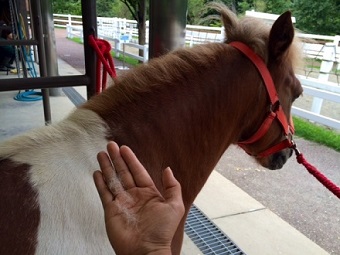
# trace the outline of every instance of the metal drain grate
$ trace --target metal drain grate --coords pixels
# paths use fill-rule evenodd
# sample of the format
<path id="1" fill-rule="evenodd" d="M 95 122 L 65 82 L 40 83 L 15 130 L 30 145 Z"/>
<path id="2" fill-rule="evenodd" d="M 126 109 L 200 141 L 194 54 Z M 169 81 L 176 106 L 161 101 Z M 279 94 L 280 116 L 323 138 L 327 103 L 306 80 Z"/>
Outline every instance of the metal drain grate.
<path id="1" fill-rule="evenodd" d="M 195 244 L 202 252 L 203 254 L 208 255 L 245 255 L 245 253 L 243 252 L 212 222 L 194 205 L 190 209 L 185 226 L 185 232 Z"/>
<path id="2" fill-rule="evenodd" d="M 65 94 L 75 106 L 78 106 L 86 102 L 86 98 L 85 100 L 73 87 L 66 87 L 62 88 L 62 90 Z"/>

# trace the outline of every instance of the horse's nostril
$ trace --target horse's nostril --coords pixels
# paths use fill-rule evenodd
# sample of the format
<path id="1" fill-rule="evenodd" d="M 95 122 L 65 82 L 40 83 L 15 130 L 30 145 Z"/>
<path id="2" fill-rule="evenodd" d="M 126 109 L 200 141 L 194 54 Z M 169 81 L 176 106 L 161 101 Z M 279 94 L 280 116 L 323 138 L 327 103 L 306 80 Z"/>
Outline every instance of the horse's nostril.
<path id="1" fill-rule="evenodd" d="M 268 168 L 272 170 L 281 169 L 286 162 L 288 158 L 286 154 L 282 152 L 278 152 L 273 155 L 271 159 L 271 162 Z"/>

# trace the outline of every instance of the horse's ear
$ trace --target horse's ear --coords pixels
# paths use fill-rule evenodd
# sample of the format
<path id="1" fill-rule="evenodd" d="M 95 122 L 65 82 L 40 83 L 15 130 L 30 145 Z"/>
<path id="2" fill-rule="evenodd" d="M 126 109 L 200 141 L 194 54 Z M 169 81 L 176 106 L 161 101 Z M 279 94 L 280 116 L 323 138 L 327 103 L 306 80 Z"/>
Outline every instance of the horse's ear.
<path id="1" fill-rule="evenodd" d="M 287 11 L 278 18 L 273 25 L 270 32 L 269 41 L 269 52 L 271 57 L 276 59 L 281 57 L 286 50 L 288 49 L 292 42 L 294 37 L 294 29 L 291 18 L 291 12 Z"/>

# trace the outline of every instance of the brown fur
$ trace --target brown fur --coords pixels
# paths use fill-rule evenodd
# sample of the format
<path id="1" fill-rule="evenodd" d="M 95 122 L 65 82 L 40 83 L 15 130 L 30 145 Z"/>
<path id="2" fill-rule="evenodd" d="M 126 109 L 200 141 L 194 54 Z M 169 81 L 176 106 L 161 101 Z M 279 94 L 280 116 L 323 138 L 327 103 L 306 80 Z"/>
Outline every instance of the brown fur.
<path id="1" fill-rule="evenodd" d="M 14 157 L 18 150 L 23 151 L 19 163 L 33 162 L 31 170 L 38 165 L 37 172 L 47 175 L 54 188 L 59 188 L 59 183 L 65 176 L 61 175 L 56 178 L 55 172 L 70 166 L 78 160 L 77 168 L 68 174 L 77 175 L 79 190 L 68 189 L 74 193 L 78 191 L 91 201 L 86 199 L 79 201 L 88 206 L 89 213 L 83 215 L 82 220 L 93 216 L 92 227 L 100 231 L 100 211 L 92 197 L 98 198 L 93 186 L 81 186 L 82 181 L 92 184 L 90 173 L 94 167 L 95 158 L 94 151 L 108 140 L 114 140 L 120 145 L 124 144 L 130 146 L 149 172 L 157 187 L 162 191 L 161 174 L 165 167 L 170 166 L 181 184 L 186 213 L 222 155 L 229 145 L 246 139 L 253 135 L 268 114 L 269 100 L 260 75 L 248 58 L 227 43 L 234 41 L 241 41 L 249 46 L 264 59 L 275 83 L 285 115 L 290 118 L 290 110 L 293 100 L 302 93 L 302 88 L 295 76 L 293 67 L 296 54 L 291 45 L 294 34 L 289 13 L 283 14 L 274 25 L 272 29 L 252 19 L 239 20 L 229 11 L 218 5 L 226 31 L 226 42 L 201 45 L 191 49 L 180 49 L 136 68 L 124 75 L 103 93 L 93 98 L 81 107 L 92 111 L 77 110 L 57 126 L 50 126 L 26 136 L 14 139 L 3 146 L 1 157 Z M 0 228 L 0 238 L 7 250 L 0 250 L 0 254 L 31 254 L 36 248 L 37 226 L 44 223 L 44 212 L 51 213 L 51 207 L 42 208 L 41 219 L 37 200 L 38 194 L 40 199 L 45 195 L 45 201 L 55 203 L 55 194 L 49 188 L 47 182 L 37 193 L 29 179 L 30 167 L 26 164 L 15 164 L 9 159 L 1 159 L 0 196 L 3 206 L 0 211 L 3 222 L 10 221 L 5 228 Z M 247 149 L 254 154 L 267 148 L 284 139 L 280 125 L 275 121 L 266 135 Z M 263 165 L 272 169 L 280 168 L 289 157 L 291 149 L 286 149 L 258 161 Z M 184 216 L 173 240 L 173 254 L 179 254 L 181 248 L 185 218 Z M 50 237 L 42 231 L 42 239 L 38 247 L 52 249 L 58 242 L 46 242 Z M 53 168 L 43 165 L 45 149 L 54 153 L 49 159 Z M 76 197 L 69 196 L 67 200 L 70 205 L 63 210 L 73 208 L 77 213 Z M 25 150 L 21 147 L 36 148 L 35 155 Z M 44 175 L 36 178 L 34 185 L 44 181 Z M 88 170 L 87 175 L 78 174 L 84 170 Z M 54 217 L 66 217 L 61 212 Z M 75 244 L 67 247 L 79 249 Z M 75 220 L 70 213 L 68 220 Z M 43 230 L 50 229 L 47 223 Z M 59 140 L 68 142 L 58 144 Z M 107 131 L 105 138 L 101 135 Z M 95 243 L 101 240 L 94 238 Z M 72 148 L 80 149 L 74 152 Z M 69 151 L 64 156 L 64 150 Z M 63 229 L 58 234 L 63 235 Z"/>
<path id="2" fill-rule="evenodd" d="M 266 25 L 261 25 L 253 19 L 238 20 L 231 12 L 218 5 L 217 9 L 221 12 L 227 36 L 226 42 L 203 45 L 190 49 L 180 49 L 165 56 L 152 60 L 148 64 L 139 66 L 115 81 L 115 85 L 90 100 L 81 107 L 92 111 L 77 110 L 65 120 L 55 127 L 51 126 L 27 136 L 29 147 L 34 146 L 41 150 L 43 146 L 57 146 L 57 140 L 67 140 L 70 148 L 87 148 L 89 155 L 83 155 L 83 151 L 65 154 L 63 148 L 58 150 L 60 156 L 51 151 L 56 161 L 64 159 L 63 169 L 68 167 L 67 162 L 73 162 L 71 157 L 77 155 L 85 159 L 78 159 L 78 163 L 84 163 L 87 159 L 89 164 L 95 161 L 92 147 L 96 149 L 107 141 L 101 135 L 105 129 L 107 140 L 114 140 L 120 145 L 124 144 L 130 146 L 147 169 L 158 187 L 162 192 L 161 173 L 165 167 L 170 166 L 182 187 L 183 199 L 187 212 L 221 156 L 230 144 L 235 144 L 252 136 L 262 123 L 269 111 L 269 100 L 259 73 L 249 59 L 227 44 L 232 41 L 241 41 L 249 46 L 264 59 L 272 76 L 285 113 L 289 119 L 292 101 L 301 94 L 302 88 L 295 76 L 293 67 L 295 52 L 291 46 L 294 34 L 289 13 L 282 15 L 270 30 Z M 24 246 L 28 251 L 17 250 L 23 254 L 34 253 L 37 227 L 39 223 L 39 208 L 36 201 L 38 195 L 28 180 L 29 166 L 24 164 L 16 165 L 8 159 L 2 159 L 1 174 L 6 177 L 0 180 L 0 199 L 5 206 L 0 209 L 0 216 L 14 220 L 7 229 L 0 229 L 0 238 L 7 246 L 11 241 L 15 247 L 17 240 L 7 240 L 6 235 L 12 236 L 19 233 L 18 240 L 24 240 Z M 276 121 L 265 136 L 247 149 L 254 154 L 270 147 L 284 138 L 280 125 Z M 41 156 L 42 150 L 36 156 L 26 150 L 20 162 L 31 160 L 40 164 L 42 173 L 47 172 L 51 182 L 59 187 L 53 171 L 57 171 L 59 164 L 54 165 L 55 169 L 46 170 L 49 164 L 48 157 Z M 291 149 L 286 149 L 258 161 L 263 165 L 272 169 L 280 168 L 289 157 Z M 184 217 L 173 240 L 173 254 L 180 254 L 185 218 Z M 10 157 L 22 145 L 21 137 L 7 143 L 8 148 L 3 150 L 3 157 Z M 91 197 L 88 187 L 79 191 Z M 0 254 L 13 253 L 8 250 L 2 252 L 0 246 Z M 91 176 L 85 175 L 81 177 L 89 181 Z M 96 212 L 98 207 L 87 209 Z M 72 175 L 78 173 L 77 169 L 73 169 Z M 99 122 L 98 115 L 102 118 L 103 122 Z M 72 204 L 73 197 L 68 197 Z M 87 171 L 91 172 L 92 165 Z M 68 211 L 67 205 L 63 210 Z M 10 217 L 12 212 L 16 215 Z M 7 173 L 7 168 L 12 170 Z M 72 126 L 73 121 L 76 127 Z"/>
<path id="3" fill-rule="evenodd" d="M 0 250 L 0 254 L 27 255 L 34 254 L 37 243 L 37 235 L 40 216 L 39 207 L 37 201 L 37 193 L 28 181 L 28 173 L 30 166 L 23 164 L 16 164 L 8 159 L 0 160 L 1 169 L 0 188 L 0 200 L 2 204 L 0 207 L 0 218 L 6 219 L 6 224 L 0 225 L 0 237 L 1 243 Z"/>
<path id="4" fill-rule="evenodd" d="M 283 38 L 283 48 L 279 39 L 269 37 L 270 28 L 254 19 L 245 19 L 240 22 L 229 10 L 217 7 L 221 13 L 227 36 L 226 43 L 214 43 L 195 47 L 191 49 L 181 49 L 136 68 L 116 81 L 115 85 L 83 106 L 98 113 L 110 127 L 108 139 L 130 146 L 149 171 L 157 186 L 161 188 L 161 170 L 168 166 L 172 168 L 176 177 L 182 185 L 183 198 L 187 211 L 202 187 L 221 156 L 230 144 L 243 140 L 251 136 L 261 124 L 268 112 L 269 104 L 266 91 L 257 70 L 249 60 L 236 50 L 226 44 L 232 41 L 241 41 L 248 45 L 265 60 L 271 72 L 287 116 L 290 116 L 290 108 L 294 98 L 302 93 L 302 89 L 293 72 L 295 49 L 290 45 L 293 35 L 292 26 L 286 25 L 287 39 Z M 249 146 L 251 150 L 260 151 L 283 139 L 281 127 L 276 122 L 266 136 L 254 145 Z M 258 161 L 262 164 L 274 169 L 283 164 L 288 157 L 289 150 Z M 184 219 L 174 239 L 174 254 L 179 253 Z M 283 17 L 280 22 L 287 23 L 287 17 Z M 272 55 L 268 48 L 272 47 Z M 285 51 L 285 45 L 290 48 Z M 277 158 L 280 162 L 276 163 Z"/>

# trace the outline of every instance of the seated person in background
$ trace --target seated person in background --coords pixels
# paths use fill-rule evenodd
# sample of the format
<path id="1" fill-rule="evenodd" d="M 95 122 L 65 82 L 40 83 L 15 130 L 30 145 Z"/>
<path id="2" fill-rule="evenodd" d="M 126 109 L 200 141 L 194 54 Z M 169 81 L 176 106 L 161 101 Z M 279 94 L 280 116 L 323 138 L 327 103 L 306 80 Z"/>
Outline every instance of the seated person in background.
<path id="1" fill-rule="evenodd" d="M 15 69 L 15 68 L 16 67 L 12 66 L 15 59 L 15 50 L 14 46 L 10 45 L 3 45 L 1 46 L 0 47 L 0 70 Z M 13 40 L 13 35 L 10 29 L 4 29 L 1 31 L 1 35 L 0 40 Z"/>

